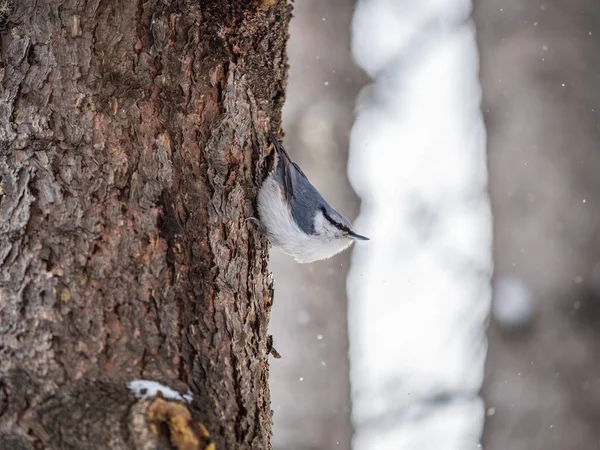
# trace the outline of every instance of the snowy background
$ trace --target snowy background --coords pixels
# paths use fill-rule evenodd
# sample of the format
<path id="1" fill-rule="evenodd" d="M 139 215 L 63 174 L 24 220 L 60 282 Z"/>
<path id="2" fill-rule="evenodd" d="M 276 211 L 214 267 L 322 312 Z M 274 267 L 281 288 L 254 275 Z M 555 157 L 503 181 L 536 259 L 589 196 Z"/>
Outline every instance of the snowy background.
<path id="1" fill-rule="evenodd" d="M 271 259 L 277 285 L 271 330 L 282 359 L 271 362 L 275 450 L 386 449 L 454 449 L 523 450 L 596 449 L 600 440 L 600 365 L 597 360 L 600 277 L 600 164 L 598 116 L 600 55 L 595 31 L 600 29 L 600 4 L 586 0 L 530 2 L 515 0 L 479 0 L 475 5 L 463 0 L 296 0 L 291 28 L 289 89 L 284 114 L 285 146 L 327 199 L 356 223 L 356 229 L 373 240 L 331 260 L 300 266 L 273 250 Z M 489 311 L 493 318 L 485 336 Z M 494 280 L 490 281 L 493 254 Z"/>
<path id="2" fill-rule="evenodd" d="M 478 393 L 482 387 L 486 347 L 484 325 L 489 312 L 491 265 L 491 219 L 487 189 L 484 124 L 480 109 L 480 92 L 474 27 L 469 18 L 469 3 L 462 0 L 397 2 L 393 0 L 365 0 L 358 2 L 353 22 L 353 53 L 357 61 L 374 80 L 358 99 L 357 116 L 351 135 L 349 175 L 363 206 L 356 226 L 372 238 L 372 243 L 355 248 L 348 280 L 350 355 L 355 449 L 379 449 L 462 450 L 478 448 L 483 426 L 484 409 Z"/>

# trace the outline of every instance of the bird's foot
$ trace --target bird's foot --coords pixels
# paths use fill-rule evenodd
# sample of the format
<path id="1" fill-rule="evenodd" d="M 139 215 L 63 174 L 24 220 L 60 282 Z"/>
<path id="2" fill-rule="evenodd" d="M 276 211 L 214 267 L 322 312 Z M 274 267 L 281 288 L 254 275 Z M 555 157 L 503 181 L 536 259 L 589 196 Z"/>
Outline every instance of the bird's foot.
<path id="1" fill-rule="evenodd" d="M 264 231 L 264 227 L 258 218 L 252 216 L 245 219 L 245 222 L 246 224 L 251 223 L 253 227 L 257 228 L 261 231 Z"/>

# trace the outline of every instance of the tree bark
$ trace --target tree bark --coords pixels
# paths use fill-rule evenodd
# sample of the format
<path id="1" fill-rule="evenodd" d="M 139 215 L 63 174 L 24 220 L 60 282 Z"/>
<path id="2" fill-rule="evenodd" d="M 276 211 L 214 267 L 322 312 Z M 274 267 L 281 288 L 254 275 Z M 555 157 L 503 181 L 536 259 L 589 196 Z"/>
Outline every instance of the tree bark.
<path id="1" fill-rule="evenodd" d="M 268 383 L 268 326 L 272 289 L 267 270 L 266 240 L 260 233 L 246 227 L 244 219 L 254 214 L 253 199 L 267 168 L 267 130 L 279 128 L 287 68 L 285 50 L 290 9 L 284 0 L 180 1 L 23 0 L 9 4 L 1 19 L 0 105 L 0 449 L 140 448 L 205 449 L 212 438 L 218 449 L 270 449 L 271 416 Z M 191 390 L 193 401 L 135 397 L 125 384 L 136 379 L 155 380 L 181 392 Z"/>

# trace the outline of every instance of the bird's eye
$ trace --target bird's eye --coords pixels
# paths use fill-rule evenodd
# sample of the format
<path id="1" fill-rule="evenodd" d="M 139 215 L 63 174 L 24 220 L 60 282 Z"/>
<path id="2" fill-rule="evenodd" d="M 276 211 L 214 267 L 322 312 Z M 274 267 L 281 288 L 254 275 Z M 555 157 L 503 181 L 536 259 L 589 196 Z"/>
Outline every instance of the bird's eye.
<path id="1" fill-rule="evenodd" d="M 347 233 L 351 231 L 348 227 L 336 221 L 329 215 L 325 209 L 326 208 L 322 208 L 321 210 L 324 216 L 332 225 L 338 229 Z"/>

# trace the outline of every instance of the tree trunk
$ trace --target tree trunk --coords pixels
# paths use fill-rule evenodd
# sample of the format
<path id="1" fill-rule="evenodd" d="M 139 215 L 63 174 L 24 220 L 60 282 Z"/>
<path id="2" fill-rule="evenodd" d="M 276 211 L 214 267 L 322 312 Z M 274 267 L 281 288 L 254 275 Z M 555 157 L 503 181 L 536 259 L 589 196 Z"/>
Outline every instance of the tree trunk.
<path id="1" fill-rule="evenodd" d="M 254 214 L 253 201 L 257 186 L 266 173 L 267 131 L 279 127 L 287 71 L 285 49 L 290 11 L 284 0 L 180 1 L 22 0 L 8 4 L 1 16 L 0 99 L 0 449 L 151 448 L 210 449 L 203 424 L 218 449 L 270 449 L 271 416 L 268 383 L 268 324 L 272 290 L 267 272 L 266 241 L 261 234 L 245 226 L 244 219 Z M 191 389 L 192 402 L 135 397 L 125 383 L 138 379 L 154 380 L 183 392 Z"/>
<path id="2" fill-rule="evenodd" d="M 484 393 L 488 414 L 483 445 L 486 450 L 596 450 L 600 441 L 600 361 L 597 350 L 600 337 L 600 264 L 600 165 L 598 113 L 600 107 L 599 52 L 600 2 L 587 0 L 529 2 L 518 0 L 481 0 L 475 3 L 474 15 L 478 30 L 484 110 L 487 124 L 490 191 L 494 216 L 494 254 L 495 276 L 513 289 L 498 289 L 488 334 L 490 344 Z M 523 295 L 515 278 L 526 287 Z"/>

